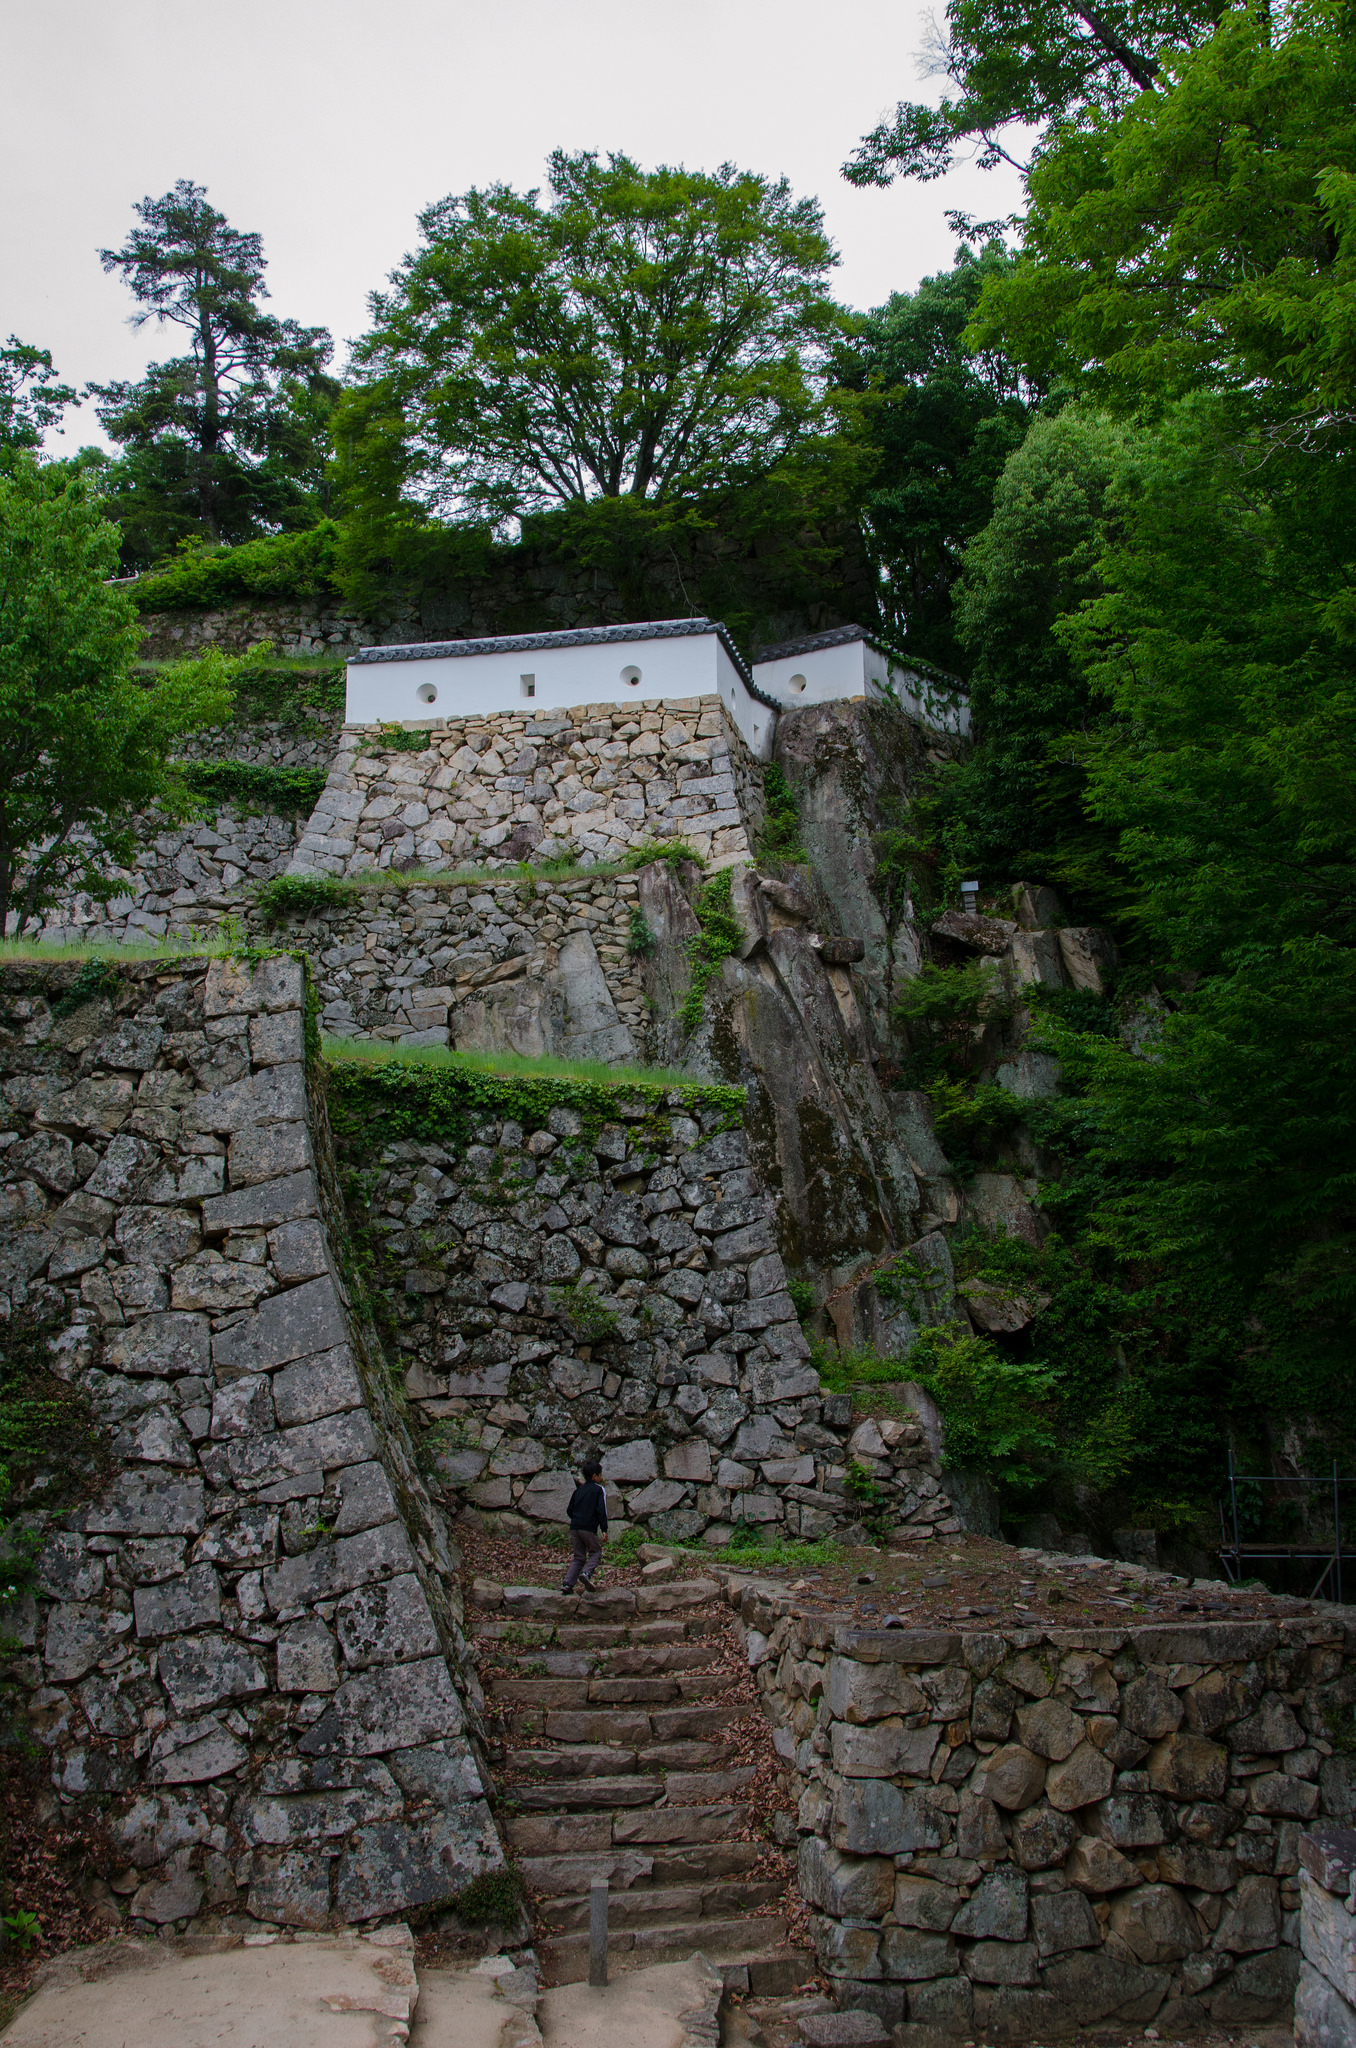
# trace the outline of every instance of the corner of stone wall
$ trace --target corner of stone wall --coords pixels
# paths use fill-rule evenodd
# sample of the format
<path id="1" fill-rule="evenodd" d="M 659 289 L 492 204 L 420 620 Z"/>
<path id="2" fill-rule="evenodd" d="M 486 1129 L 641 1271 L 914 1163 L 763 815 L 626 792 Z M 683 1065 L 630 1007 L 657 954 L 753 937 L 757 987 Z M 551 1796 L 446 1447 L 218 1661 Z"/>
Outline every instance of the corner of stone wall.
<path id="1" fill-rule="evenodd" d="M 54 1801 L 73 1825 L 98 1810 L 132 1926 L 362 1923 L 432 1907 L 505 1859 L 487 1802 L 447 1532 L 417 1470 L 399 1399 L 348 1291 L 333 1163 L 306 1044 L 304 964 L 275 958 L 127 963 L 113 987 L 71 1008 L 72 969 L 6 969 L 5 1103 L 16 1137 L 3 1155 L 4 1199 L 14 1224 L 2 1261 L 10 1319 L 46 1337 L 54 1373 L 84 1393 L 109 1440 L 114 1474 L 102 1493 L 64 1513 L 23 1518 L 40 1542 L 33 1584 L 5 1622 L 21 1653 L 11 1666 L 34 1737 L 51 1754 Z"/>

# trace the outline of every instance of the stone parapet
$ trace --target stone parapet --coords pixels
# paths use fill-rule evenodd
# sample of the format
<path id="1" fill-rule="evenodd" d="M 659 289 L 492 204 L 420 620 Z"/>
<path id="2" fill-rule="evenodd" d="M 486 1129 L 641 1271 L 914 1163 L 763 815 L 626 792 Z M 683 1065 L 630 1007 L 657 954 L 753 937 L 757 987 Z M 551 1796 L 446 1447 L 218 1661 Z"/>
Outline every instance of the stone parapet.
<path id="1" fill-rule="evenodd" d="M 798 1805 L 800 1878 L 820 1959 L 843 2005 L 877 2012 L 904 2048 L 945 2034 L 1013 2041 L 1044 2039 L 1102 2022 L 1155 2026 L 1170 2040 L 1203 2023 L 1251 2026 L 1286 2014 L 1300 1973 L 1301 1889 L 1316 1956 L 1304 1969 L 1327 1973 L 1312 2000 L 1316 2043 L 1353 2038 L 1330 2029 L 1345 1993 L 1331 1972 L 1351 1952 L 1347 1903 L 1325 1893 L 1326 1941 L 1319 1939 L 1316 1879 L 1300 1870 L 1304 1824 L 1320 1814 L 1351 1820 L 1356 1771 L 1329 1739 L 1330 1715 L 1353 1691 L 1352 1646 L 1341 1616 L 1123 1628 L 853 1629 L 773 1587 L 731 1582 L 759 1687 Z"/>
<path id="2" fill-rule="evenodd" d="M 65 1486 L 59 1452 L 6 1537 L 11 1559 L 34 1552 L 33 1570 L 0 1622 L 24 1724 L 50 1757 L 54 1801 L 72 1825 L 98 1808 L 107 1848 L 91 1852 L 135 1926 L 365 1923 L 444 1901 L 504 1857 L 485 1796 L 475 1702 L 445 1521 L 428 1497 L 379 1349 L 351 1302 L 334 1165 L 306 1054 L 302 964 L 281 955 L 259 961 L 147 961 L 98 970 L 9 964 L 4 973 L 0 1281 L 9 1342 L 31 1357 L 38 1384 L 88 1406 L 89 1432 L 102 1451 L 82 1496 L 48 1512 L 36 1504 Z"/>
<path id="3" fill-rule="evenodd" d="M 1295 2005 L 1295 2038 L 1298 2048 L 1351 2048 L 1356 2042 L 1356 1902 L 1352 1896 L 1356 1873 L 1356 1829 L 1328 1825 L 1301 1836 L 1299 1881 L 1301 1893 L 1301 1965 Z"/>

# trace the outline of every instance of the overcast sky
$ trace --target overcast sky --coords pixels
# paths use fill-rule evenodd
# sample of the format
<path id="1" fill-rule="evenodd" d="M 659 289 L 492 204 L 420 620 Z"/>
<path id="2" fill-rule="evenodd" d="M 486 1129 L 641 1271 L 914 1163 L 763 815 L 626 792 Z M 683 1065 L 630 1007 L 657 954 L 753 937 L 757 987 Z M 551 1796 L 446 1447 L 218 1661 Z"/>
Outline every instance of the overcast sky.
<path id="1" fill-rule="evenodd" d="M 624 150 L 643 163 L 709 168 L 727 159 L 818 195 L 842 259 L 834 287 L 845 303 L 867 308 L 953 260 L 948 208 L 993 218 L 1018 204 L 1014 175 L 961 170 L 935 183 L 859 192 L 838 171 L 859 138 L 901 97 L 936 97 L 917 69 L 930 8 L 919 0 L 478 0 L 222 0 L 210 7 L 187 0 L 8 0 L 0 136 L 7 202 L 0 217 L 0 331 L 49 349 L 66 382 L 139 376 L 147 361 L 175 353 L 171 329 L 130 329 L 126 287 L 100 270 L 97 248 L 122 245 L 134 201 L 191 177 L 237 228 L 263 234 L 273 312 L 330 328 L 341 365 L 346 341 L 365 326 L 366 295 L 417 242 L 416 213 L 429 202 L 477 183 L 541 184 L 550 148 Z M 52 451 L 103 437 L 88 406 Z"/>

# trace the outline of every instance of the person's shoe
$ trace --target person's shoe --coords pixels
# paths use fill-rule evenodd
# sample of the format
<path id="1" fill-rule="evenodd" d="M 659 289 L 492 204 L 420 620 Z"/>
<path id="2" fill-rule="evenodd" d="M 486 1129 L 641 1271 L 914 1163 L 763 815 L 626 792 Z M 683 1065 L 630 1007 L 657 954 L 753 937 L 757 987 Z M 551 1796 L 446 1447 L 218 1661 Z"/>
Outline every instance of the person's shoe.
<path id="1" fill-rule="evenodd" d="M 595 1594 L 598 1590 L 587 1575 L 583 1575 L 578 1583 L 578 1590 L 586 1590 L 590 1594 Z"/>

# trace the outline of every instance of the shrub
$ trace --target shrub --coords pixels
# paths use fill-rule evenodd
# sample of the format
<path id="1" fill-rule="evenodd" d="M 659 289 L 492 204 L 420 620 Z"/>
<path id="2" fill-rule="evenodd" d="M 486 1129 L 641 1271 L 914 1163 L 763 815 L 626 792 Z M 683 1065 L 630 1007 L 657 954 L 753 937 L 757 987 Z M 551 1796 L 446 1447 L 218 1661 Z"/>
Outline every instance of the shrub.
<path id="1" fill-rule="evenodd" d="M 324 770 L 277 767 L 273 765 L 235 761 L 195 762 L 186 763 L 183 770 L 188 789 L 196 796 L 244 813 L 268 813 L 278 815 L 309 815 L 328 779 Z"/>
<path id="2" fill-rule="evenodd" d="M 496 1870 L 483 1872 L 450 1898 L 447 1905 L 466 1925 L 506 1924 L 516 1919 L 523 1906 L 525 1889 L 521 1875 L 509 1865 Z"/>
<path id="3" fill-rule="evenodd" d="M 311 873 L 277 875 L 259 889 L 256 900 L 268 926 L 272 928 L 288 918 L 308 916 L 317 911 L 342 905 L 350 899 L 350 893 L 337 878 Z"/>
<path id="4" fill-rule="evenodd" d="M 743 941 L 743 934 L 733 912 L 731 896 L 733 871 L 726 868 L 702 888 L 693 907 L 701 930 L 689 945 L 691 980 L 677 1017 L 685 1032 L 691 1034 L 701 1022 L 707 988 L 718 973 L 722 962 L 737 953 Z"/>
<path id="5" fill-rule="evenodd" d="M 600 1343 L 615 1334 L 618 1323 L 618 1312 L 605 1303 L 594 1287 L 581 1283 L 573 1283 L 550 1290 L 557 1314 L 565 1321 L 577 1341 L 589 1345 Z"/>
<path id="6" fill-rule="evenodd" d="M 803 863 L 807 857 L 800 843 L 800 818 L 798 801 L 780 766 L 770 762 L 763 768 L 763 785 L 765 804 L 765 823 L 756 848 L 759 859 L 792 863 Z"/>
<path id="7" fill-rule="evenodd" d="M 937 1402 L 944 1418 L 946 1439 L 945 1464 L 978 1467 L 1008 1485 L 1021 1488 L 1037 1484 L 1042 1474 L 1035 1469 L 1032 1460 L 1049 1461 L 1057 1447 L 1049 1411 L 1057 1395 L 1060 1375 L 1036 1361 L 1016 1361 L 1003 1355 L 991 1339 L 933 1326 L 922 1331 L 909 1352 L 908 1372 Z"/>
<path id="8" fill-rule="evenodd" d="M 633 958 L 648 958 L 656 951 L 657 939 L 644 914 L 638 906 L 631 909 L 629 922 L 627 950 Z"/>

